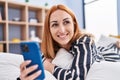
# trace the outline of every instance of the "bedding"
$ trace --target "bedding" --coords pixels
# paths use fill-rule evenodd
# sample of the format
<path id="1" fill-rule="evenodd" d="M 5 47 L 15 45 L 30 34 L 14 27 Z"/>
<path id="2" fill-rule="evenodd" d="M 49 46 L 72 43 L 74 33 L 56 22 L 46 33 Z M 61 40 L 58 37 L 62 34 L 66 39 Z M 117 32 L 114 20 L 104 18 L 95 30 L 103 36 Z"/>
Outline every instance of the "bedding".
<path id="1" fill-rule="evenodd" d="M 60 48 L 58 52 L 57 51 L 56 56 L 53 60 L 52 63 L 55 64 L 60 67 L 65 69 L 69 69 L 71 67 L 73 59 L 73 55 L 72 55 L 67 51 L 63 48 Z"/>
<path id="2" fill-rule="evenodd" d="M 15 80 L 19 77 L 20 73 L 20 67 L 19 69 L 20 64 L 24 61 L 23 58 L 23 57 L 24 56 L 13 53 L 4 53 L 0 52 L 0 80 Z M 45 80 L 56 80 L 56 78 L 49 72 L 45 70 L 45 77 L 46 75 Z"/>
<path id="3" fill-rule="evenodd" d="M 0 80 L 17 80 L 15 79 L 19 76 L 20 72 L 19 66 L 23 60 L 23 57 L 19 55 L 17 55 L 10 53 L 0 53 Z"/>
<path id="4" fill-rule="evenodd" d="M 117 40 L 103 35 L 102 35 L 96 45 L 96 46 L 98 49 L 100 54 L 104 57 L 105 61 L 102 61 L 93 63 L 93 64 L 90 69 L 87 75 L 86 80 L 118 80 L 120 79 L 119 75 L 120 71 L 119 66 L 120 68 L 120 57 L 119 59 L 120 55 L 120 50 L 118 53 L 118 50 L 116 48 L 112 47 L 112 49 L 107 47 L 109 47 L 112 46 L 110 45 L 111 46 L 107 46 L 112 43 L 112 45 L 113 45 L 116 41 Z M 19 67 L 22 61 L 24 61 L 22 55 L 19 55 L 11 53 L 0 53 L 0 80 L 17 80 L 15 79 L 19 76 L 20 72 L 20 71 Z M 63 68 L 66 68 L 67 69 L 71 67 L 72 59 L 73 61 L 73 56 L 66 51 L 65 49 L 61 48 L 57 53 L 57 54 L 53 61 L 51 62 Z M 55 78 L 52 74 L 45 70 L 45 74 L 46 76 L 45 80 L 56 80 Z M 105 48 L 109 48 L 107 49 L 105 51 Z M 113 53 L 111 56 L 111 52 Z M 103 49 L 101 48 L 104 47 Z M 101 49 L 101 54 L 100 52 Z"/>
<path id="5" fill-rule="evenodd" d="M 23 58 L 23 56 L 21 55 L 16 54 L 12 53 L 0 53 L 0 80 L 16 80 L 17 76 L 18 78 L 20 74 L 20 70 L 19 68 L 20 64 L 24 61 Z M 70 68 L 73 58 L 74 57 L 65 50 L 66 49 L 61 48 L 57 53 L 57 54 L 53 61 L 51 62 L 53 63 L 60 66 L 60 67 L 68 69 L 69 68 Z M 45 77 L 46 75 L 45 80 L 56 80 L 56 78 L 49 72 L 45 70 Z"/>
<path id="6" fill-rule="evenodd" d="M 85 80 L 120 80 L 120 68 L 119 70 L 120 66 L 120 62 L 116 62 L 104 61 L 100 61 L 102 62 L 97 62 L 93 63 L 93 64 L 90 69 Z"/>
<path id="7" fill-rule="evenodd" d="M 103 35 L 102 34 L 96 45 L 98 50 L 98 53 L 103 56 L 104 60 L 109 61 L 116 62 L 120 61 L 120 48 L 117 48 L 116 44 L 115 43 L 119 40 L 116 38 L 110 37 Z"/>

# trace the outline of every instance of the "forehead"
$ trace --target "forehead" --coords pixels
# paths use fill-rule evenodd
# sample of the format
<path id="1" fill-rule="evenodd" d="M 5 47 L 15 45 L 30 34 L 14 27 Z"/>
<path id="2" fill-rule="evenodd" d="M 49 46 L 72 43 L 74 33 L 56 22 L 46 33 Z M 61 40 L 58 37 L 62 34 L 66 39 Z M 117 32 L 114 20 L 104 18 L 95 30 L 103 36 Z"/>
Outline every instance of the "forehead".
<path id="1" fill-rule="evenodd" d="M 71 15 L 66 12 L 67 11 L 61 10 L 57 10 L 53 12 L 50 17 L 50 21 L 53 20 L 58 20 L 66 18 L 68 18 L 72 19 Z"/>

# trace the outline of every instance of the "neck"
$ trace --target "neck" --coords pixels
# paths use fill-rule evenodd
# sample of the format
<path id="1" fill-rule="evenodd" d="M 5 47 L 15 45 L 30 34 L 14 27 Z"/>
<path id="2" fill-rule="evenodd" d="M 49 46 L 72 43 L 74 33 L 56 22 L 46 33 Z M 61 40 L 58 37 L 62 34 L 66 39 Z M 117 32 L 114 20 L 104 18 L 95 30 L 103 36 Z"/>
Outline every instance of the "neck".
<path id="1" fill-rule="evenodd" d="M 64 48 L 67 50 L 69 50 L 71 45 L 69 44 L 65 45 L 60 46 Z"/>

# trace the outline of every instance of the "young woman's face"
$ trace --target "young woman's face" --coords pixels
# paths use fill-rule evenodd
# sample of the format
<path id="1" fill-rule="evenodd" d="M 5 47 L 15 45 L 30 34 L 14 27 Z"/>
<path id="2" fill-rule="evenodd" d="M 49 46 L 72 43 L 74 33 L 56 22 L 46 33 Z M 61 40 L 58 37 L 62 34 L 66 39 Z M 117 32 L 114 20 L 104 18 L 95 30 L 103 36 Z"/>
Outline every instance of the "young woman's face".
<path id="1" fill-rule="evenodd" d="M 72 38 L 74 34 L 74 24 L 71 16 L 66 12 L 62 10 L 57 10 L 51 14 L 50 19 L 50 31 L 53 38 L 53 39 L 63 47 L 67 46 L 67 45 Z"/>

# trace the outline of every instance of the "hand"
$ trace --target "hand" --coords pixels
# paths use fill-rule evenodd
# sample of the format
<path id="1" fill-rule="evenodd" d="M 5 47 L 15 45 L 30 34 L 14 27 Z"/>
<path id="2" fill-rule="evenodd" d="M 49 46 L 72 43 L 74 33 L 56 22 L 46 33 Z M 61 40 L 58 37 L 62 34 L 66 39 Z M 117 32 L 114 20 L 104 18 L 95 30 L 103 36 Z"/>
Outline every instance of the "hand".
<path id="1" fill-rule="evenodd" d="M 53 72 L 55 65 L 50 62 L 53 60 L 49 59 L 46 59 L 44 62 L 44 68 L 51 73 Z"/>
<path id="2" fill-rule="evenodd" d="M 41 73 L 41 71 L 38 71 L 33 74 L 28 76 L 29 73 L 37 69 L 38 65 L 34 65 L 27 68 L 25 67 L 31 63 L 31 61 L 29 59 L 28 61 L 24 61 L 20 66 L 20 73 L 21 71 L 20 78 L 22 80 L 35 80 L 35 78 L 37 78 Z"/>
<path id="3" fill-rule="evenodd" d="M 120 48 L 120 40 L 116 42 L 116 46 L 119 48 Z"/>

